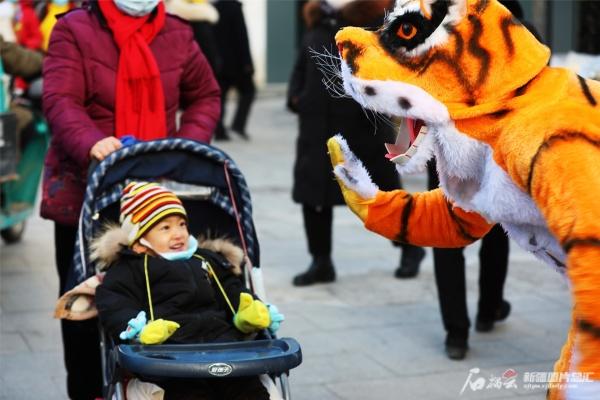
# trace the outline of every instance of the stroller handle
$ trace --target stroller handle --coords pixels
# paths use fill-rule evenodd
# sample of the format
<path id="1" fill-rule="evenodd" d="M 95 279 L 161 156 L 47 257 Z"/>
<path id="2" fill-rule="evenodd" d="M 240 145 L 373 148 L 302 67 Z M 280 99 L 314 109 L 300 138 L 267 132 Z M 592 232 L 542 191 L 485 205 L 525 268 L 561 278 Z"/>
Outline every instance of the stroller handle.
<path id="1" fill-rule="evenodd" d="M 87 180 L 89 181 L 95 170 L 100 163 L 100 161 L 94 157 L 92 157 L 89 164 L 87 174 Z"/>
<path id="2" fill-rule="evenodd" d="M 135 374 L 147 377 L 200 378 L 235 377 L 269 374 L 280 375 L 299 365 L 302 360 L 301 348 L 298 342 L 292 338 L 280 338 L 280 339 L 204 344 L 182 345 L 156 345 L 152 346 L 136 345 L 119 345 L 116 349 L 117 362 L 127 370 Z"/>
<path id="3" fill-rule="evenodd" d="M 97 166 L 100 164 L 101 160 L 99 160 L 95 157 L 91 157 L 91 159 L 88 167 L 87 180 L 89 181 Z M 119 138 L 119 139 L 124 147 L 128 146 L 133 145 L 139 142 L 133 135 L 126 135 Z"/>

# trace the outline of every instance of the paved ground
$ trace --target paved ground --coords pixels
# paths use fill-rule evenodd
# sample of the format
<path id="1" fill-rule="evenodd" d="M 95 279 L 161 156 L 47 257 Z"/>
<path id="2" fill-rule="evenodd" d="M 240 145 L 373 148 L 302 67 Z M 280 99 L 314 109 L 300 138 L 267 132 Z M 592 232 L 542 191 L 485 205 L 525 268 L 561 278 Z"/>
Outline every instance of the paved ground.
<path id="1" fill-rule="evenodd" d="M 297 289 L 290 284 L 291 277 L 306 268 L 308 260 L 299 206 L 291 202 L 290 191 L 296 131 L 296 118 L 285 111 L 280 89 L 262 93 L 255 106 L 248 131 L 253 139 L 247 143 L 238 138 L 221 145 L 237 162 L 245 174 L 252 193 L 255 223 L 259 233 L 265 281 L 270 301 L 278 305 L 288 318 L 280 330 L 281 336 L 294 336 L 303 346 L 304 363 L 291 373 L 292 396 L 298 400 L 419 399 L 544 399 L 544 390 L 523 387 L 524 372 L 550 371 L 566 334 L 570 312 L 568 289 L 557 274 L 511 244 L 510 269 L 506 287 L 506 297 L 513 304 L 513 314 L 488 334 L 471 333 L 469 357 L 459 362 L 447 360 L 443 352 L 444 334 L 439 315 L 430 250 L 417 280 L 401 281 L 392 277 L 400 254 L 389 242 L 366 231 L 346 208 L 335 209 L 334 258 L 339 278 L 334 284 Z M 0 399 L 66 399 L 59 324 L 50 317 L 58 288 L 53 259 L 53 225 L 47 221 L 32 217 L 22 242 L 13 246 L 0 245 Z M 460 396 L 471 368 L 481 369 L 470 381 L 482 376 L 489 382 L 511 368 L 517 371 L 517 388 L 485 388 L 474 392 L 468 385 Z M 478 267 L 477 244 L 467 249 L 469 301 L 471 317 L 476 313 Z M 406 177 L 407 186 L 412 190 L 422 190 L 426 184 L 424 176 Z"/>

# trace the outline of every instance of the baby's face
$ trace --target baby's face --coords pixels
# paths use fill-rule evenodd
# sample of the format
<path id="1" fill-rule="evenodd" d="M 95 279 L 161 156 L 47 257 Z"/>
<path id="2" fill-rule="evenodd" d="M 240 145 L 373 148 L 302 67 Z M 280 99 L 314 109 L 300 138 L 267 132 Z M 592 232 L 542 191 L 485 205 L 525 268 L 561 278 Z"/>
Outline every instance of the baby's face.
<path id="1" fill-rule="evenodd" d="M 167 253 L 171 252 L 184 251 L 188 249 L 188 242 L 189 234 L 187 226 L 187 222 L 181 215 L 172 215 L 163 219 L 148 231 L 143 237 L 152 247 L 155 252 L 162 253 Z"/>

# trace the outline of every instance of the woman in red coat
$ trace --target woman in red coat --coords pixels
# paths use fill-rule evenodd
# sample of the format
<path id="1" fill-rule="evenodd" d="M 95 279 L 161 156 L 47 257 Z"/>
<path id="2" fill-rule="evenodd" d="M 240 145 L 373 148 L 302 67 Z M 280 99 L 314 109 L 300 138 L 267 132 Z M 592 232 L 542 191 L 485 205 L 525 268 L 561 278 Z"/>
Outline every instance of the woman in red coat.
<path id="1" fill-rule="evenodd" d="M 209 65 L 194 39 L 192 31 L 184 21 L 165 13 L 163 3 L 156 0 L 141 1 L 116 0 L 112 1 L 90 1 L 87 9 L 76 9 L 62 16 L 53 30 L 44 67 L 43 108 L 52 133 L 52 140 L 45 162 L 41 216 L 55 221 L 55 248 L 61 295 L 68 289 L 65 285 L 72 260 L 77 222 L 83 200 L 88 166 L 92 157 L 101 160 L 121 147 L 120 136 L 133 135 L 142 141 L 169 137 L 183 137 L 205 142 L 210 141 L 220 113 L 220 90 Z M 80 322 L 63 321 L 62 325 L 68 392 L 70 399 L 91 399 L 101 396 L 101 373 L 96 320 Z M 176 126 L 176 112 L 183 109 L 178 130 Z"/>

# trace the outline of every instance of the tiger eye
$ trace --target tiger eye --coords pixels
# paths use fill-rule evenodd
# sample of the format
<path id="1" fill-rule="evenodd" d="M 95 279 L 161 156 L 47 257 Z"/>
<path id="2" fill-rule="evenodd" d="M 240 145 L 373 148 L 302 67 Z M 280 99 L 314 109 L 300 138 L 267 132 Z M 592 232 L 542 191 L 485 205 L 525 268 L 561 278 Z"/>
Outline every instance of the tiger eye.
<path id="1" fill-rule="evenodd" d="M 408 23 L 402 23 L 397 31 L 397 35 L 401 38 L 407 40 L 411 39 L 415 36 L 417 32 L 417 28 L 412 24 Z"/>

